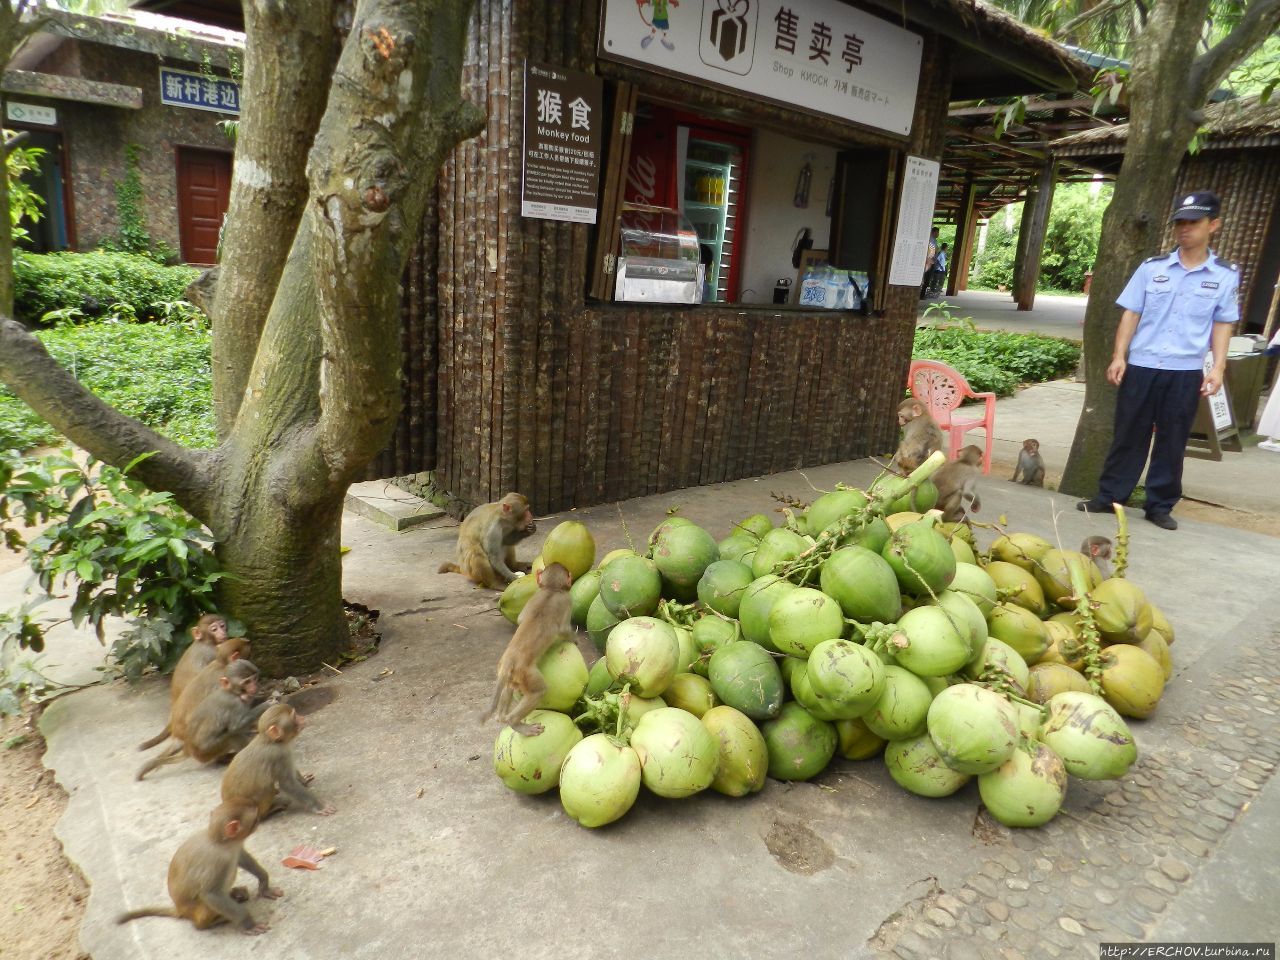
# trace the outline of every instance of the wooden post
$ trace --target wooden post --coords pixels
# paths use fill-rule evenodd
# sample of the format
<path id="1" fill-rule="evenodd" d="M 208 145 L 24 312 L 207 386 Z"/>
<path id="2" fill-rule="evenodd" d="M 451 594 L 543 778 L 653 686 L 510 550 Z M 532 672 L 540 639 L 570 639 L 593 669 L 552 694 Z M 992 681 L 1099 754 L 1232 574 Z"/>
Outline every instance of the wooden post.
<path id="1" fill-rule="evenodd" d="M 950 260 L 946 289 L 946 296 L 953 296 L 959 291 L 965 288 L 969 267 L 973 234 L 975 189 L 972 174 L 967 176 L 958 213 L 957 228 Z"/>
<path id="2" fill-rule="evenodd" d="M 1019 311 L 1028 311 L 1033 308 L 1047 226 L 1056 181 L 1057 163 L 1047 160 L 1039 172 L 1034 199 L 1029 197 L 1025 207 L 1019 239 L 1021 270 L 1015 270 L 1014 296 Z"/>
<path id="3" fill-rule="evenodd" d="M 978 233 L 978 221 L 979 217 L 975 208 L 973 215 L 969 219 L 965 235 L 963 239 L 962 254 L 965 269 L 956 278 L 956 293 L 967 290 L 969 277 L 971 273 L 975 247 Z"/>

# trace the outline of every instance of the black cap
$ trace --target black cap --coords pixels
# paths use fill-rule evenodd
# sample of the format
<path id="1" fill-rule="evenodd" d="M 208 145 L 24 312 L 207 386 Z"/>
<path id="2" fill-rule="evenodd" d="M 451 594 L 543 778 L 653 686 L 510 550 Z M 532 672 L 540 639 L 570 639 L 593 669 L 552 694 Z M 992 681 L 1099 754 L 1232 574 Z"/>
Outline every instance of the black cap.
<path id="1" fill-rule="evenodd" d="M 1210 191 L 1199 191 L 1184 195 L 1175 202 L 1175 209 L 1169 222 L 1184 220 L 1192 221 L 1207 217 L 1213 220 L 1219 216 L 1221 204 L 1217 195 Z"/>

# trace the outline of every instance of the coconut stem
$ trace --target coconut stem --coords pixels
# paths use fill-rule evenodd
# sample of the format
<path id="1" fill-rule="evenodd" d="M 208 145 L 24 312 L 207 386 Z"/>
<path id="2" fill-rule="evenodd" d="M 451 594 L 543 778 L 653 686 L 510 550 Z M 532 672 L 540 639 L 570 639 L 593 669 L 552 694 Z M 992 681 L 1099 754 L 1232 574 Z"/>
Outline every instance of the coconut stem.
<path id="1" fill-rule="evenodd" d="M 1098 696 L 1102 695 L 1101 675 L 1103 668 L 1101 662 L 1101 640 L 1094 615 L 1085 572 L 1082 564 L 1072 557 L 1067 559 L 1067 567 L 1070 574 L 1077 614 L 1080 618 L 1080 633 L 1084 648 L 1084 673 L 1090 684 L 1092 692 Z"/>
<path id="2" fill-rule="evenodd" d="M 1115 512 L 1117 521 L 1117 528 L 1114 577 L 1123 579 L 1127 568 L 1129 553 L 1129 535 L 1126 514 L 1123 505 L 1113 502 L 1113 508 Z"/>

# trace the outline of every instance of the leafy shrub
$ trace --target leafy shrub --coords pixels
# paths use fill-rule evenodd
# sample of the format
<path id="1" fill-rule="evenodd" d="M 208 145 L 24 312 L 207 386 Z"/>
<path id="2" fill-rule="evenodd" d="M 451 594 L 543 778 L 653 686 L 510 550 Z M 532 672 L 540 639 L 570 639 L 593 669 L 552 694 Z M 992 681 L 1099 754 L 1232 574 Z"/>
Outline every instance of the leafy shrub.
<path id="1" fill-rule="evenodd" d="M 149 666 L 170 668 L 183 650 L 183 627 L 213 608 L 212 590 L 223 576 L 209 534 L 166 493 L 151 492 L 120 469 L 92 462 L 82 468 L 67 451 L 35 461 L 10 452 L 0 454 L 0 524 L 6 544 L 15 549 L 24 545 L 17 526 L 53 521 L 26 545 L 29 563 L 46 595 L 64 586 L 72 589 L 71 617 L 76 626 L 89 623 L 101 638 L 107 616 L 131 617 L 130 625 L 109 652 L 122 674 L 134 679 Z M 17 693 L 40 690 L 39 671 L 30 663 L 17 660 L 21 651 L 41 652 L 44 645 L 43 627 L 30 615 L 38 601 L 0 615 L 0 714 L 17 708 Z"/>
<path id="2" fill-rule="evenodd" d="M 912 358 L 938 360 L 958 370 L 975 392 L 993 392 L 1000 396 L 1011 396 L 1018 385 L 1054 379 L 1074 369 L 1079 361 L 1080 347 L 1072 342 L 1038 335 L 980 331 L 958 327 L 925 327 L 916 332 Z"/>
<path id="3" fill-rule="evenodd" d="M 61 325 L 36 333 L 52 355 L 102 400 L 184 445 L 199 447 L 214 446 L 211 390 L 210 335 L 203 326 L 99 322 L 80 325 Z M 0 448 L 24 449 L 58 442 L 58 434 L 21 401 L 0 384 Z"/>
<path id="4" fill-rule="evenodd" d="M 196 268 L 182 266 L 162 266 L 149 257 L 131 253 L 95 251 L 88 253 L 65 252 L 45 254 L 17 253 L 14 259 L 14 282 L 15 312 L 19 318 L 31 324 L 42 320 L 46 314 L 73 309 L 90 318 L 106 316 L 119 303 L 127 304 L 139 320 L 161 319 L 164 304 L 183 300 L 185 289 L 200 274 Z"/>

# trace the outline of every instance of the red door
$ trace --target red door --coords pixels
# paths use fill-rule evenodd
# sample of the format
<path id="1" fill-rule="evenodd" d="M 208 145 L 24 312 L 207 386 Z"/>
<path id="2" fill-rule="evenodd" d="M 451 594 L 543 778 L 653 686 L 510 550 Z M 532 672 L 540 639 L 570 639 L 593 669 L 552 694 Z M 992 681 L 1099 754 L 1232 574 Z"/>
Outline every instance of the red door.
<path id="1" fill-rule="evenodd" d="M 178 147 L 178 209 L 180 225 L 181 254 L 185 262 L 210 266 L 216 262 L 219 231 L 228 206 L 232 171 L 232 153 Z"/>

